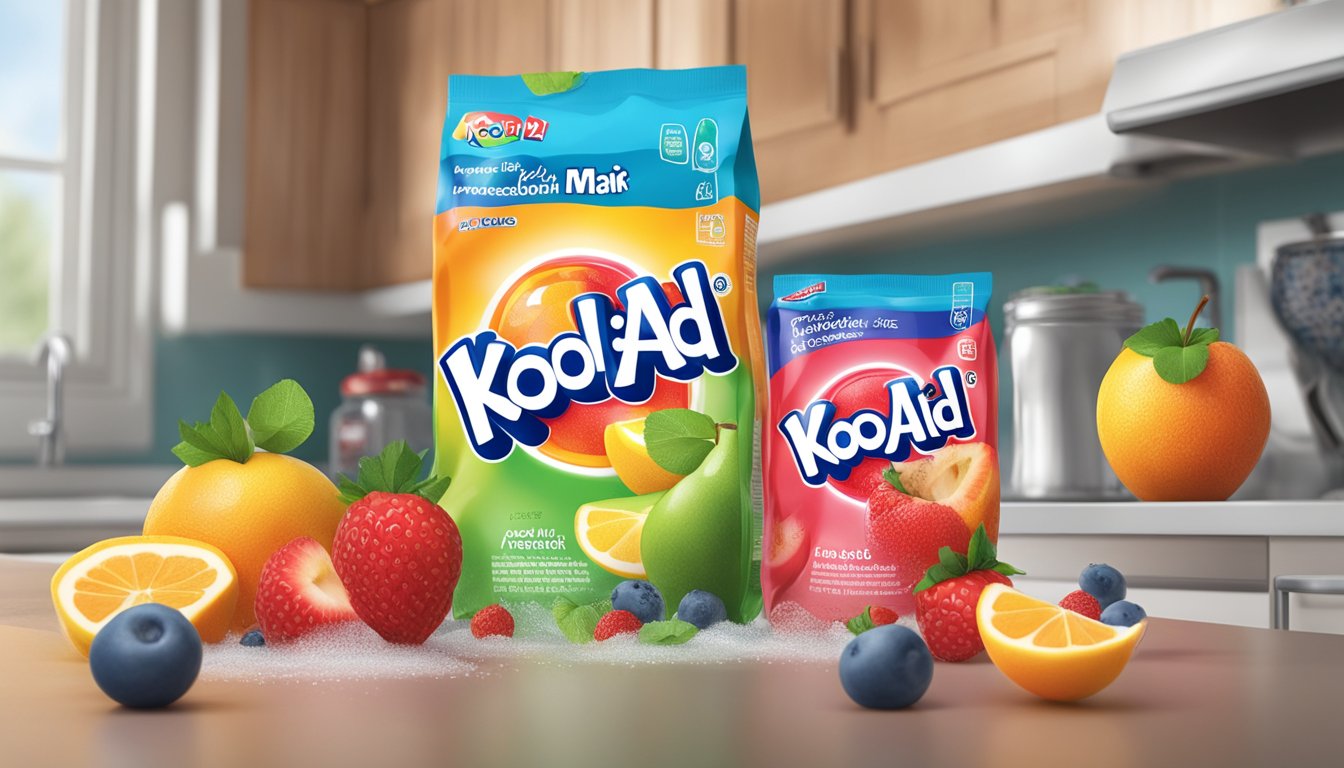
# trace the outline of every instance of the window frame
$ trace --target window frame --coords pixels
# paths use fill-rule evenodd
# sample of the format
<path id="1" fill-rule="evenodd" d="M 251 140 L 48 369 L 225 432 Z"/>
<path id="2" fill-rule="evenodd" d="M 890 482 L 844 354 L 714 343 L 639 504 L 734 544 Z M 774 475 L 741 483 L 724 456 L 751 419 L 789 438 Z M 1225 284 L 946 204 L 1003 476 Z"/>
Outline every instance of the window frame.
<path id="1" fill-rule="evenodd" d="M 153 45 L 156 18 L 153 3 L 109 0 L 68 0 L 66 26 L 67 49 L 61 156 L 51 161 L 7 160 L 5 167 L 61 172 L 61 212 L 52 261 L 50 332 L 66 332 L 73 342 L 74 358 L 67 371 L 64 408 L 67 451 L 75 457 L 149 449 L 152 433 L 153 327 L 150 259 L 152 214 L 150 194 L 155 79 Z M 26 431 L 29 423 L 46 415 L 45 374 L 31 359 L 0 357 L 0 458 L 34 458 L 38 442 Z"/>

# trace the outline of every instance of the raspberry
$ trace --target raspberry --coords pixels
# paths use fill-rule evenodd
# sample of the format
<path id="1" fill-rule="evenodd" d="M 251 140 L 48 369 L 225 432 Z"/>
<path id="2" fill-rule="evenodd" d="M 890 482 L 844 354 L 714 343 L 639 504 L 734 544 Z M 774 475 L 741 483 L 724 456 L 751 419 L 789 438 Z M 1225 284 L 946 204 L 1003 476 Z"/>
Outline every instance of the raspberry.
<path id="1" fill-rule="evenodd" d="M 1088 593 L 1080 589 L 1072 592 L 1067 595 L 1059 602 L 1059 606 L 1095 620 L 1100 620 L 1101 614 L 1101 606 L 1097 599 Z"/>
<path id="2" fill-rule="evenodd" d="M 625 610 L 613 610 L 604 615 L 599 621 L 594 631 L 594 639 L 598 641 L 604 641 L 617 635 L 638 632 L 643 625 L 633 613 Z"/>
<path id="3" fill-rule="evenodd" d="M 881 626 L 895 623 L 899 618 L 899 614 L 892 609 L 880 606 L 871 606 L 869 609 L 869 616 L 874 626 Z"/>
<path id="4" fill-rule="evenodd" d="M 470 627 L 473 636 L 479 639 L 491 636 L 513 637 L 515 626 L 514 619 L 508 610 L 499 604 L 493 604 L 482 609 L 475 614 L 471 620 Z"/>

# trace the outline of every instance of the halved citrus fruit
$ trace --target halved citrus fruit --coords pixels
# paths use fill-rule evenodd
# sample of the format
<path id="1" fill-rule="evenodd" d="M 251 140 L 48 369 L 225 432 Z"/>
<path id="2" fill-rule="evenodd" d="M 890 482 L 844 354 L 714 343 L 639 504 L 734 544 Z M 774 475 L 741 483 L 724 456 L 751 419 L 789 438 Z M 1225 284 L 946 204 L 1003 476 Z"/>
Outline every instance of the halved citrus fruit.
<path id="1" fill-rule="evenodd" d="M 52 599 L 63 631 L 75 647 L 87 657 L 92 639 L 105 624 L 123 610 L 144 603 L 160 603 L 178 610 L 194 625 L 205 642 L 219 642 L 229 630 L 238 597 L 237 575 L 230 561 L 219 549 L 200 541 L 172 536 L 132 536 L 103 540 L 75 554 L 58 569 L 51 582 Z"/>
<path id="2" fill-rule="evenodd" d="M 990 659 L 1003 674 L 1023 688 L 1043 698 L 1060 701 L 1078 700 L 1101 691 L 1119 676 L 1146 629 L 1146 621 L 1131 627 L 1116 627 L 1099 622 L 1053 604 L 1030 597 L 1002 584 L 991 584 L 982 591 L 977 607 L 977 625 Z"/>
<path id="3" fill-rule="evenodd" d="M 662 495 L 662 491 L 640 496 L 591 502 L 579 507 L 575 519 L 575 535 L 580 547 L 593 562 L 609 572 L 625 578 L 645 578 L 646 574 L 641 555 L 641 539 L 648 512 Z"/>
<path id="4" fill-rule="evenodd" d="M 658 465 L 649 455 L 644 440 L 645 417 L 616 422 L 606 426 L 604 434 L 604 444 L 607 456 L 618 478 L 635 494 L 646 494 L 667 490 L 677 483 L 683 476 L 672 473 Z"/>

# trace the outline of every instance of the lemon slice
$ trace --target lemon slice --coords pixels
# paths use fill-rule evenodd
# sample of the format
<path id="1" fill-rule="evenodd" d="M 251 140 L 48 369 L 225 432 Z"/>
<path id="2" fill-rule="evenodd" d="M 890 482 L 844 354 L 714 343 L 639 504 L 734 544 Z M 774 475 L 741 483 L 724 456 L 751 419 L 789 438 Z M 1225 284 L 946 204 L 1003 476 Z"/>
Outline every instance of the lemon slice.
<path id="1" fill-rule="evenodd" d="M 1095 694 L 1113 682 L 1127 664 L 1134 649 L 1145 632 L 1146 621 L 1129 628 L 1111 626 L 1049 603 L 1027 596 L 1003 584 L 991 584 L 982 591 L 977 607 L 977 625 L 990 659 L 1003 674 L 1023 688 L 1043 698 L 1061 701 L 1073 701 Z"/>
<path id="2" fill-rule="evenodd" d="M 608 460 L 619 479 L 635 494 L 648 494 L 669 489 L 683 477 L 663 469 L 649 456 L 644 440 L 645 418 L 640 418 L 610 423 L 604 431 L 604 446 Z"/>
<path id="3" fill-rule="evenodd" d="M 238 596 L 237 576 L 233 567 L 221 550 L 197 540 L 168 536 L 133 536 L 103 540 L 73 555 L 54 574 L 51 585 L 53 603 L 64 633 L 74 646 L 86 657 L 94 636 L 119 612 L 143 603 L 160 603 L 179 610 L 196 628 L 205 642 L 218 642 L 228 633 Z"/>
<path id="4" fill-rule="evenodd" d="M 649 510 L 663 494 L 659 492 L 640 496 L 591 502 L 580 507 L 575 515 L 575 533 L 577 542 L 587 556 L 606 571 L 625 578 L 645 578 L 647 574 L 642 561 L 640 545 L 645 522 Z"/>

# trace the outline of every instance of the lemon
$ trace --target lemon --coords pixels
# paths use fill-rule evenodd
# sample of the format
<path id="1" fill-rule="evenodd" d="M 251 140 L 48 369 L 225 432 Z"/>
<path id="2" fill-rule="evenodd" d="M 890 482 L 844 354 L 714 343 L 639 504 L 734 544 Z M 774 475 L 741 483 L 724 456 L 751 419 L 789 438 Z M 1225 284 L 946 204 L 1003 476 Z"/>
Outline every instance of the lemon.
<path id="1" fill-rule="evenodd" d="M 179 610 L 196 628 L 205 642 L 220 642 L 230 628 L 239 594 L 235 570 L 222 551 L 205 543 L 173 536 L 134 536 L 109 539 L 94 544 L 70 557 L 54 574 L 51 585 L 53 603 L 62 628 L 69 641 L 86 657 L 95 634 L 120 611 L 145 603 L 160 603 Z"/>
<path id="2" fill-rule="evenodd" d="M 243 463 L 220 458 L 195 467 L 183 467 L 166 482 L 152 501 L 143 529 L 144 534 L 180 536 L 205 542 L 220 549 L 235 566 L 239 584 L 239 598 L 232 627 L 242 632 L 255 623 L 254 603 L 262 568 L 273 553 L 297 537 L 312 537 L 330 551 L 337 525 L 346 510 L 336 488 L 323 473 L 301 460 L 281 454 L 258 452 Z"/>
<path id="3" fill-rule="evenodd" d="M 683 477 L 663 469 L 649 456 L 644 440 L 645 418 L 640 418 L 610 423 L 604 430 L 604 445 L 608 459 L 618 478 L 635 494 L 647 494 L 669 489 Z"/>
<path id="4" fill-rule="evenodd" d="M 1124 668 L 1145 631 L 1146 621 L 1131 627 L 1113 627 L 1049 603 L 1027 596 L 1003 584 L 991 584 L 982 591 L 977 607 L 977 625 L 990 659 L 1003 674 L 1023 688 L 1043 698 L 1060 701 L 1073 701 L 1095 694 L 1115 680 Z"/>
<path id="5" fill-rule="evenodd" d="M 583 505 L 576 511 L 575 524 L 576 540 L 583 551 L 592 561 L 610 573 L 627 578 L 645 578 L 646 574 L 641 555 L 641 539 L 648 511 L 664 493 L 659 492 L 640 496 L 591 502 Z"/>

